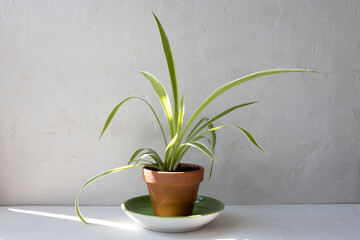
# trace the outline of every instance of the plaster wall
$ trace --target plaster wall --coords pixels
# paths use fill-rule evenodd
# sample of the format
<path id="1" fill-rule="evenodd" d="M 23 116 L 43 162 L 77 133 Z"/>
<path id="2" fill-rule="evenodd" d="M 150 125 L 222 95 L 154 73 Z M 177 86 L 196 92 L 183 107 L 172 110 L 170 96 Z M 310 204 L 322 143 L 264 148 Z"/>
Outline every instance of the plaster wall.
<path id="1" fill-rule="evenodd" d="M 114 106 L 129 95 L 146 98 L 162 116 L 160 105 L 148 82 L 135 70 L 146 70 L 158 77 L 171 92 L 159 34 L 151 10 L 156 13 L 166 30 L 172 46 L 178 74 L 179 86 L 186 98 L 186 119 L 203 99 L 220 85 L 252 72 L 274 68 L 303 68 L 321 71 L 328 74 L 284 74 L 266 77 L 245 83 L 229 91 L 206 108 L 201 116 L 211 116 L 231 106 L 250 101 L 261 101 L 255 105 L 238 110 L 218 121 L 218 125 L 229 124 L 242 126 L 250 131 L 268 153 L 264 154 L 256 148 L 239 132 L 232 130 L 219 131 L 216 155 L 219 163 L 215 165 L 211 181 L 202 183 L 200 193 L 217 198 L 228 204 L 353 203 L 360 203 L 360 2 L 355 0 L 328 1 L 324 0 L 212 1 L 84 1 L 37 1 L 1 0 L 0 5 L 0 205 L 14 205 L 47 204 L 72 205 L 79 189 L 86 180 L 101 171 L 125 165 L 135 149 L 142 147 L 151 147 L 160 151 L 163 146 L 160 130 L 152 114 L 143 103 L 132 101 L 122 107 L 100 142 L 98 138 L 107 117 Z M 90 186 L 81 197 L 81 204 L 117 205 L 128 198 L 147 193 L 141 177 L 141 169 L 133 169 L 120 173 L 111 175 Z M 194 149 L 183 161 L 203 164 L 209 172 L 209 160 Z"/>

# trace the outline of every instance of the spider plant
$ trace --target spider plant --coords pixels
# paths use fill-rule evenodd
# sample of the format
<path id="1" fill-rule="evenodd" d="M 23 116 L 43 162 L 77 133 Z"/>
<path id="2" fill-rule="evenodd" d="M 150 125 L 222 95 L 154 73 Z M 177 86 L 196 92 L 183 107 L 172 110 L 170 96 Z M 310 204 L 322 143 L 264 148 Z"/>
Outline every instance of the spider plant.
<path id="1" fill-rule="evenodd" d="M 237 109 L 257 103 L 256 101 L 236 105 L 229 108 L 210 118 L 204 117 L 198 120 L 195 125 L 194 122 L 205 107 L 218 97 L 227 91 L 240 84 L 256 78 L 268 75 L 291 72 L 316 72 L 302 69 L 275 69 L 253 73 L 239 78 L 220 86 L 203 101 L 190 116 L 188 120 L 184 122 L 185 102 L 184 94 L 179 95 L 178 85 L 174 61 L 168 38 L 160 22 L 154 13 L 153 13 L 159 30 L 166 59 L 172 87 L 172 104 L 166 90 L 160 81 L 153 75 L 145 71 L 139 72 L 148 80 L 159 99 L 166 117 L 169 133 L 167 138 L 164 128 L 157 114 L 151 104 L 141 97 L 132 96 L 127 98 L 116 105 L 108 117 L 101 133 L 99 139 L 102 137 L 119 108 L 126 102 L 132 99 L 136 99 L 145 103 L 151 110 L 160 128 L 164 143 L 165 151 L 162 155 L 150 148 L 141 148 L 136 150 L 130 158 L 128 165 L 103 172 L 89 179 L 82 187 L 76 198 L 76 210 L 77 214 L 82 221 L 86 223 L 79 209 L 78 201 L 81 191 L 94 181 L 106 175 L 128 169 L 140 166 L 144 166 L 161 171 L 166 171 L 170 172 L 176 170 L 183 157 L 190 148 L 194 148 L 199 150 L 209 157 L 211 161 L 209 178 L 210 180 L 213 164 L 217 161 L 214 155 L 214 151 L 216 143 L 216 131 L 225 128 L 233 128 L 244 134 L 256 147 L 265 152 L 252 135 L 244 128 L 239 126 L 227 125 L 215 126 L 214 122 Z M 207 144 L 204 144 L 204 139 Z"/>

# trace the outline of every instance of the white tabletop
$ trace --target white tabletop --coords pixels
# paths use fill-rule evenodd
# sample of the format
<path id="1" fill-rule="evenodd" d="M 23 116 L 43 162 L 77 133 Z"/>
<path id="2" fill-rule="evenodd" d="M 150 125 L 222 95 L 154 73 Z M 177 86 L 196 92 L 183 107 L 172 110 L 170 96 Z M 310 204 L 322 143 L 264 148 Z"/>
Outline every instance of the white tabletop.
<path id="1" fill-rule="evenodd" d="M 272 239 L 276 240 L 287 239 L 309 239 L 313 240 L 322 239 L 327 240 L 338 239 L 345 240 L 360 239 L 360 204 L 342 205 L 261 205 L 243 206 L 237 205 L 227 206 L 219 217 L 201 229 L 192 232 L 182 233 L 163 233 L 146 230 L 133 223 L 122 211 L 119 206 L 107 207 L 102 206 L 90 207 L 81 207 L 82 211 L 87 219 L 95 223 L 87 225 L 83 223 L 77 218 L 73 206 L 0 206 L 0 240 L 43 239 L 95 239 L 99 240 L 114 239 L 209 239 L 218 240 L 222 239 L 233 240 L 263 240 Z"/>

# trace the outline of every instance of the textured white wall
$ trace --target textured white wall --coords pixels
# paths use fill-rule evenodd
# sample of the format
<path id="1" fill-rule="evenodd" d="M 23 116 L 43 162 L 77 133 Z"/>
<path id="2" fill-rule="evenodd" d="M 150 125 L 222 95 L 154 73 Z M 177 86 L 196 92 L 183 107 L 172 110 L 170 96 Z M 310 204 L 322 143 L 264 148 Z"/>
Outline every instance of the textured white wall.
<path id="1" fill-rule="evenodd" d="M 177 66 L 180 88 L 184 92 L 187 104 L 187 117 L 203 99 L 219 85 L 249 73 L 272 68 L 291 67 L 305 68 L 327 72 L 327 75 L 305 74 L 285 74 L 258 79 L 241 85 L 224 95 L 206 109 L 203 115 L 211 116 L 226 108 L 243 102 L 260 100 L 258 104 L 237 111 L 219 121 L 219 124 L 237 124 L 249 129 L 267 151 L 265 155 L 249 143 L 245 136 L 231 130 L 224 130 L 218 133 L 217 157 L 219 164 L 214 167 L 213 178 L 209 183 L 202 183 L 200 193 L 218 198 L 229 204 L 339 203 L 360 203 L 360 2 L 354 0 L 332 1 L 325 0 L 271 1 L 149 1 L 5 1 L 0 2 L 0 205 L 17 204 L 73 204 L 77 191 L 88 178 L 101 171 L 124 165 L 134 150 L 140 147 L 162 148 L 162 139 L 151 112 L 140 102 L 133 101 L 123 107 L 101 141 L 97 139 L 108 114 L 117 103 L 128 96 L 134 95 L 146 98 L 161 111 L 158 101 L 147 81 L 135 70 L 148 70 L 169 86 L 166 64 L 157 28 L 150 11 L 156 12 L 169 36 Z M 139 169 L 134 169 L 105 178 L 87 189 L 81 199 L 81 204 L 119 204 L 129 197 L 147 193 Z M 208 171 L 209 161 L 200 153 L 194 150 L 184 160 L 203 164 Z"/>

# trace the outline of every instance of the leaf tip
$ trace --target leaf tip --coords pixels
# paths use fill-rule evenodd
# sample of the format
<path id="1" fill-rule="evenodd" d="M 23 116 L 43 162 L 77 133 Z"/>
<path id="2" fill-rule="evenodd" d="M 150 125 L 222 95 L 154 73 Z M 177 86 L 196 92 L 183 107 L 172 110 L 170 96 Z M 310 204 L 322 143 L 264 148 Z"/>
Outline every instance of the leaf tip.
<path id="1" fill-rule="evenodd" d="M 159 22 L 159 21 L 155 13 L 152 11 L 152 13 L 156 21 Z"/>
<path id="2" fill-rule="evenodd" d="M 101 140 L 101 138 L 104 132 L 102 132 L 99 137 L 98 140 Z"/>

